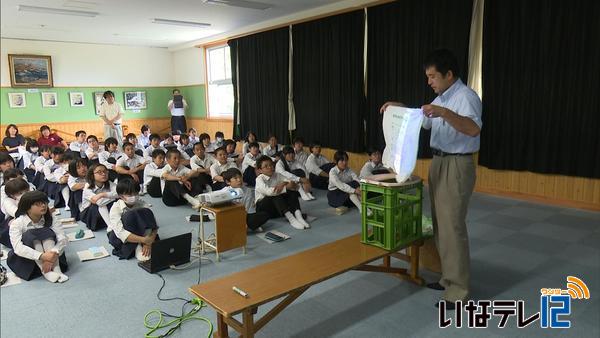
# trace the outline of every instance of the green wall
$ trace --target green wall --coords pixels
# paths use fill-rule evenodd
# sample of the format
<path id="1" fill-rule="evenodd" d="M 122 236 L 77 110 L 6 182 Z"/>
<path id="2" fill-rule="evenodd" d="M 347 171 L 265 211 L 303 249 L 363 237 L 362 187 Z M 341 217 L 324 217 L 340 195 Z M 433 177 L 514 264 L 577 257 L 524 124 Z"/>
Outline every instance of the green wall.
<path id="1" fill-rule="evenodd" d="M 115 94 L 116 100 L 124 106 L 124 91 L 146 91 L 147 103 L 147 108 L 137 113 L 130 110 L 125 110 L 125 120 L 129 118 L 134 119 L 169 117 L 170 115 L 167 109 L 167 102 L 171 99 L 173 87 L 84 87 L 67 87 L 41 88 L 36 93 L 29 93 L 27 88 L 15 88 L 1 87 L 0 92 L 0 123 L 5 124 L 13 123 L 18 124 L 98 120 L 95 114 L 93 92 L 112 90 Z M 206 117 L 205 85 L 178 86 L 189 106 L 185 116 L 192 117 Z M 26 108 L 9 108 L 8 97 L 9 92 L 24 92 L 26 96 Z M 58 97 L 58 107 L 52 108 L 42 108 L 41 92 L 56 92 Z M 70 107 L 69 92 L 84 92 L 85 107 Z"/>

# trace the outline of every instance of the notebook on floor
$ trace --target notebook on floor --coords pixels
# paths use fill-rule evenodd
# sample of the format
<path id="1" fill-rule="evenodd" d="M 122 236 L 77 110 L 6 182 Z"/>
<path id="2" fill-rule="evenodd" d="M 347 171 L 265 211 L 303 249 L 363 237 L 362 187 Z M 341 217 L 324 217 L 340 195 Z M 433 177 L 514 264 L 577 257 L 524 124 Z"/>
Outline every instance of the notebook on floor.
<path id="1" fill-rule="evenodd" d="M 187 233 L 180 235 L 158 241 L 152 244 L 151 260 L 137 263 L 139 266 L 150 273 L 155 273 L 167 269 L 172 265 L 176 266 L 190 262 L 190 253 L 192 237 L 192 233 Z"/>

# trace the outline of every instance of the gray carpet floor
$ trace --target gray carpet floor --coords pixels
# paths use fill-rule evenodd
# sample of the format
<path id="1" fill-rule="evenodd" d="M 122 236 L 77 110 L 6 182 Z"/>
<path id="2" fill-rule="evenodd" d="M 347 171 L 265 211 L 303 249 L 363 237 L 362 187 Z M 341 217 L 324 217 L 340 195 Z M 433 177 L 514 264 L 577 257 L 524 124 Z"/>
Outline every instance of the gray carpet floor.
<path id="1" fill-rule="evenodd" d="M 565 288 L 567 274 L 584 279 L 591 291 L 592 299 L 572 301 L 571 329 L 541 329 L 539 321 L 524 329 L 517 329 L 515 316 L 510 318 L 506 328 L 497 328 L 499 317 L 491 317 L 490 328 L 483 330 L 466 328 L 466 314 L 463 327 L 440 329 L 438 325 L 438 310 L 433 306 L 440 296 L 439 292 L 415 285 L 384 274 L 352 271 L 315 285 L 259 332 L 258 337 L 525 337 L 533 336 L 600 337 L 600 213 L 548 206 L 475 193 L 470 204 L 468 219 L 471 253 L 472 299 L 525 299 L 525 314 L 530 315 L 540 310 L 539 289 L 543 287 Z M 94 261 L 80 262 L 75 252 L 102 244 L 110 251 L 105 231 L 98 231 L 94 239 L 69 243 L 66 252 L 70 267 L 70 280 L 63 284 L 52 284 L 41 278 L 0 289 L 0 336 L 5 337 L 143 337 L 147 330 L 142 323 L 149 310 L 158 309 L 174 314 L 180 312 L 182 301 L 159 302 L 156 295 L 162 283 L 161 278 L 141 270 L 135 260 L 123 261 L 112 256 Z M 270 244 L 249 233 L 247 255 L 238 250 L 223 253 L 221 262 L 215 262 L 213 253 L 207 256 L 213 261 L 201 261 L 200 280 L 205 281 L 220 277 L 344 237 L 360 231 L 360 218 L 356 209 L 339 217 L 327 206 L 325 192 L 316 192 L 317 201 L 302 202 L 303 210 L 318 218 L 309 230 L 295 230 L 281 219 L 269 221 L 265 228 L 282 231 L 292 236 L 290 240 L 280 243 Z M 164 238 L 191 231 L 195 239 L 199 225 L 186 222 L 184 217 L 193 213 L 189 207 L 167 208 L 159 200 L 143 197 L 151 203 L 160 226 L 160 235 Z M 184 271 L 169 270 L 162 273 L 166 281 L 162 297 L 192 298 L 187 289 L 198 281 L 198 263 Z M 189 321 L 173 337 L 204 337 L 209 329 L 204 322 Z M 209 306 L 198 312 L 216 325 L 215 313 Z M 421 272 L 428 282 L 436 281 L 439 276 L 426 271 Z M 427 195 L 424 201 L 424 213 L 430 215 Z M 259 308 L 259 316 L 270 309 L 272 305 Z"/>

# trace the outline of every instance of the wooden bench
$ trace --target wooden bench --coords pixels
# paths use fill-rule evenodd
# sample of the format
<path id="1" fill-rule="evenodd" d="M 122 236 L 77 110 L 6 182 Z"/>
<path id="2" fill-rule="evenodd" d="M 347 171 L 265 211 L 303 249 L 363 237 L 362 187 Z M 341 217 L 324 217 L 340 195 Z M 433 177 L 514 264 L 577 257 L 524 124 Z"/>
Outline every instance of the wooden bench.
<path id="1" fill-rule="evenodd" d="M 360 233 L 324 245 L 279 259 L 236 273 L 191 287 L 190 291 L 215 309 L 217 313 L 217 330 L 214 337 L 228 337 L 228 326 L 232 327 L 244 337 L 251 337 L 311 286 L 348 271 L 355 270 L 389 273 L 420 285 L 424 285 L 424 280 L 418 276 L 419 262 L 419 247 L 423 244 L 423 240 L 417 240 L 408 246 L 409 255 L 389 251 L 360 243 Z M 282 297 L 286 297 L 261 318 L 254 322 L 253 317 L 259 306 Z M 410 270 L 390 266 L 390 257 L 410 261 Z M 246 292 L 248 296 L 244 297 L 233 291 L 234 286 Z M 383 257 L 383 265 L 367 265 L 370 263 Z M 242 313 L 242 323 L 232 316 Z"/>

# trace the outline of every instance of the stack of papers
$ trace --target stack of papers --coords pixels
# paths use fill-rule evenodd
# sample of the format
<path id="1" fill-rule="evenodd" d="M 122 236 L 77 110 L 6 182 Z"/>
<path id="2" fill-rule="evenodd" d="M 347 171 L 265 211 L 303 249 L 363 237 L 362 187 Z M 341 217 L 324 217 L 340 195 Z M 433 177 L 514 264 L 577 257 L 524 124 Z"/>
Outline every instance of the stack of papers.
<path id="1" fill-rule="evenodd" d="M 78 258 L 79 256 L 80 261 L 84 261 L 93 260 L 110 256 L 110 255 L 106 249 L 102 246 L 98 247 L 92 247 L 86 250 L 81 251 L 77 252 Z"/>

